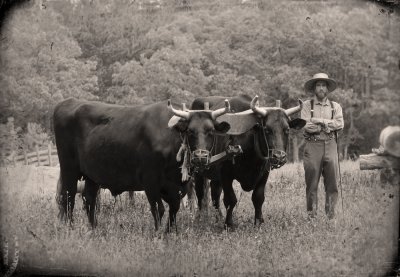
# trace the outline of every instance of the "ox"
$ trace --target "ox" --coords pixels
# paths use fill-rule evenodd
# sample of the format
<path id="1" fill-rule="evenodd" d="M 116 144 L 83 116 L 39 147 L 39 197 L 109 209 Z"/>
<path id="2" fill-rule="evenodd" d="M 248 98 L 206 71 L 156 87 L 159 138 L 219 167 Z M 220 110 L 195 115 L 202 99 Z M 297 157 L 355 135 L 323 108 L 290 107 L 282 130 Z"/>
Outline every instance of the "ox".
<path id="1" fill-rule="evenodd" d="M 232 160 L 226 160 L 206 170 L 198 171 L 195 175 L 195 187 L 200 210 L 204 191 L 204 178 L 210 178 L 211 194 L 213 205 L 219 211 L 219 200 L 222 189 L 224 193 L 223 201 L 226 208 L 225 227 L 233 227 L 232 213 L 237 201 L 232 185 L 234 178 L 239 182 L 243 190 L 248 191 L 253 190 L 252 199 L 255 210 L 255 224 L 263 223 L 262 206 L 265 198 L 264 193 L 270 170 L 280 167 L 286 163 L 286 153 L 289 140 L 289 132 L 291 128 L 299 130 L 307 123 L 301 119 L 290 119 L 290 115 L 301 110 L 303 103 L 299 100 L 300 105 L 286 110 L 274 107 L 258 107 L 258 95 L 252 99 L 248 96 L 243 95 L 229 98 L 228 97 L 232 110 L 237 113 L 227 113 L 218 119 L 229 123 L 231 127 L 228 133 L 217 138 L 214 150 L 220 152 L 228 145 L 239 145 L 242 149 L 243 153 Z M 204 106 L 205 101 L 209 103 L 211 109 L 218 109 L 225 98 L 215 97 L 198 98 L 192 104 L 192 109 L 199 109 Z"/>
<path id="2" fill-rule="evenodd" d="M 229 103 L 225 102 L 227 107 L 212 111 L 199 111 L 177 110 L 172 107 L 170 101 L 138 106 L 126 106 L 114 105 L 97 102 L 82 101 L 71 98 L 60 103 L 55 107 L 53 119 L 55 136 L 60 165 L 60 177 L 58 182 L 57 197 L 60 219 L 73 221 L 73 211 L 77 189 L 77 181 L 82 178 L 86 181 L 83 193 L 85 206 L 90 223 L 94 228 L 96 224 L 95 210 L 97 193 L 100 187 L 109 189 L 112 195 L 117 195 L 125 191 L 145 191 L 155 223 L 155 228 L 158 229 L 165 210 L 162 200 L 169 204 L 169 217 L 167 231 L 176 223 L 176 214 L 179 208 L 181 195 L 185 194 L 185 185 L 186 181 L 182 181 L 182 175 L 176 157 L 181 145 L 182 133 L 189 133 L 188 142 L 194 151 L 207 152 L 211 147 L 214 134 L 219 132 L 223 133 L 228 131 L 230 125 L 225 122 L 219 123 L 215 119 L 229 110 Z"/>

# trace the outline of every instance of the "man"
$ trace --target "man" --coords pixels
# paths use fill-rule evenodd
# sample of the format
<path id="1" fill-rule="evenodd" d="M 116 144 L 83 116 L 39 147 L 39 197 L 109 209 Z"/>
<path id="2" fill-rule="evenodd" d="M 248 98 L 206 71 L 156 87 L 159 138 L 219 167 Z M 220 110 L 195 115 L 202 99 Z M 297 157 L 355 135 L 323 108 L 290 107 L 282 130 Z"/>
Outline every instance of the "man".
<path id="1" fill-rule="evenodd" d="M 304 134 L 306 141 L 304 152 L 304 164 L 306 187 L 307 210 L 311 218 L 315 217 L 317 213 L 317 205 L 318 201 L 317 197 L 318 185 L 322 173 L 326 195 L 325 202 L 325 211 L 329 219 L 334 218 L 338 194 L 337 183 L 338 177 L 338 164 L 337 141 L 336 131 L 342 129 L 344 125 L 343 118 L 342 109 L 339 104 L 328 99 L 328 94 L 335 90 L 337 86 L 336 81 L 330 78 L 324 73 L 317 73 L 309 80 L 304 85 L 306 92 L 310 92 L 314 94 L 312 99 L 304 102 L 303 108 L 301 112 L 301 118 L 307 121 Z"/>

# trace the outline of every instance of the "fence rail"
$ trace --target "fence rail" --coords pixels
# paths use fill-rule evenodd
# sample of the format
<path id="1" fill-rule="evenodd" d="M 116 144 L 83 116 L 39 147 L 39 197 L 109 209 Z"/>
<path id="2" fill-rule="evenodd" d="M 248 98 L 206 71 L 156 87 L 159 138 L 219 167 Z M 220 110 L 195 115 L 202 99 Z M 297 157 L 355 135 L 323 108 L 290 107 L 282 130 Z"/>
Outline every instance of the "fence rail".
<path id="1" fill-rule="evenodd" d="M 20 165 L 26 165 L 49 166 L 54 166 L 58 164 L 58 158 L 57 149 L 50 143 L 47 148 L 40 150 L 38 146 L 35 147 L 35 151 L 28 153 L 24 151 L 24 153 L 19 155 L 14 151 L 9 154 L 5 159 L 5 164 Z"/>

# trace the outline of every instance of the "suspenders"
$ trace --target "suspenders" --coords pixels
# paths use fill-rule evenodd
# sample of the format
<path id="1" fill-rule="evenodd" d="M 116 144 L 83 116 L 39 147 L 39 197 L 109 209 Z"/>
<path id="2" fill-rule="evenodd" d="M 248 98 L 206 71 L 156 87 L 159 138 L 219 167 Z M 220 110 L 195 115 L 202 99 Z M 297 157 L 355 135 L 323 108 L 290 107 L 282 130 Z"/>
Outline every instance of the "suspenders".
<path id="1" fill-rule="evenodd" d="M 313 118 L 314 110 L 314 99 L 311 99 L 311 118 Z M 331 107 L 331 119 L 333 119 L 334 115 L 334 109 L 333 102 L 329 100 Z"/>
<path id="2" fill-rule="evenodd" d="M 311 99 L 311 118 L 313 118 L 314 114 L 314 99 Z M 334 117 L 334 109 L 333 102 L 329 100 L 331 107 L 331 119 L 335 118 Z M 336 143 L 337 141 L 337 131 L 333 131 L 333 133 Z M 310 140 L 311 138 L 310 136 L 306 136 L 306 139 Z"/>

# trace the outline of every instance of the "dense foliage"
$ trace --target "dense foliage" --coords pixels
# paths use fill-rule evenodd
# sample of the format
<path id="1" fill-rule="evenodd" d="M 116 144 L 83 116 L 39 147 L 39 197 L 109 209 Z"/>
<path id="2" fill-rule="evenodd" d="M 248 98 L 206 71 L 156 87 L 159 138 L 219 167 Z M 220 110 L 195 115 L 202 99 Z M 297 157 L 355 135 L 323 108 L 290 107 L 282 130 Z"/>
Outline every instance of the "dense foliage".
<path id="1" fill-rule="evenodd" d="M 14 116 L 16 125 L 27 129 L 27 122 L 40 123 L 50 135 L 52 110 L 57 102 L 71 96 L 78 98 L 124 104 L 141 104 L 172 98 L 178 101 L 189 103 L 197 96 L 214 95 L 230 96 L 239 94 L 260 95 L 264 105 L 274 105 L 276 100 L 281 100 L 284 108 L 295 105 L 297 98 L 310 98 L 303 90 L 303 83 L 316 72 L 325 71 L 338 81 L 339 87 L 332 95 L 333 99 L 341 103 L 344 110 L 346 127 L 343 133 L 341 146 L 345 156 L 348 151 L 369 152 L 377 143 L 380 130 L 386 125 L 399 123 L 399 97 L 400 77 L 399 70 L 400 20 L 397 11 L 385 9 L 371 2 L 357 1 L 326 1 L 319 2 L 258 0 L 248 1 L 222 0 L 160 1 L 100 0 L 94 1 L 30 1 L 24 6 L 13 10 L 2 29 L 0 72 L 0 96 L 1 122 L 6 122 L 7 117 Z M 294 134 L 301 145 L 301 133 Z"/>

